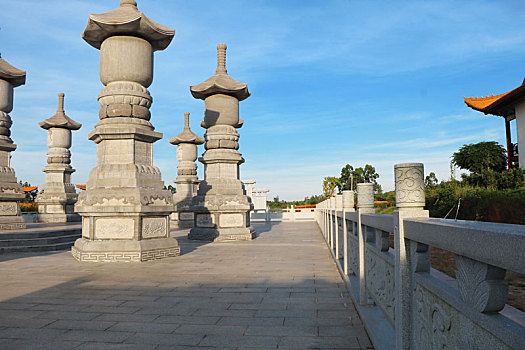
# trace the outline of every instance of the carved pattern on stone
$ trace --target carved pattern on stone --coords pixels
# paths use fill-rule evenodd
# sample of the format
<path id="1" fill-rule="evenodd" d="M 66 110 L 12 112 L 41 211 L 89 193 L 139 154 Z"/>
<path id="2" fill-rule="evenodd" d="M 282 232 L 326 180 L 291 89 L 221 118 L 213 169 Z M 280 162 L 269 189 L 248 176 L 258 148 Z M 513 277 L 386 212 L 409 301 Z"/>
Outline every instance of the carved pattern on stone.
<path id="1" fill-rule="evenodd" d="M 178 256 L 180 255 L 180 247 L 153 250 L 142 252 L 92 252 L 86 253 L 80 252 L 73 246 L 71 251 L 74 258 L 79 261 L 92 262 L 135 262 L 152 260 Z"/>
<path id="2" fill-rule="evenodd" d="M 459 350 L 468 349 L 511 349 L 490 332 L 484 329 L 479 325 L 420 285 L 416 284 L 415 289 L 413 335 L 413 343 L 411 348 L 418 349 L 430 349 L 434 350 L 451 349 Z"/>
<path id="3" fill-rule="evenodd" d="M 3 223 L 5 224 L 0 224 L 0 230 L 10 230 L 21 229 L 25 229 L 26 227 L 27 226 L 23 223 Z"/>
<path id="4" fill-rule="evenodd" d="M 134 228 L 134 220 L 130 218 L 98 218 L 95 223 L 95 239 L 129 239 L 133 238 Z"/>
<path id="5" fill-rule="evenodd" d="M 365 265 L 366 269 L 366 282 L 368 290 L 376 302 L 386 314 L 392 323 L 395 319 L 395 284 L 394 267 L 387 262 L 370 249 L 367 248 L 366 253 L 366 261 Z"/>
<path id="6" fill-rule="evenodd" d="M 166 225 L 166 220 L 163 218 L 143 218 L 143 225 L 142 234 L 143 238 L 159 237 L 166 236 L 167 232 Z"/>
<path id="7" fill-rule="evenodd" d="M 18 203 L 14 202 L 10 203 L 0 203 L 0 215 L 16 215 L 18 211 Z"/>
<path id="8" fill-rule="evenodd" d="M 472 306 L 476 310 L 480 312 L 496 312 L 502 310 L 507 300 L 508 292 L 508 284 L 502 280 L 505 276 L 505 270 L 461 256 L 456 255 L 456 262 L 457 266 L 456 277 L 458 283 L 458 287 L 463 301 Z"/>
<path id="9" fill-rule="evenodd" d="M 395 182 L 396 206 L 401 207 L 424 207 L 425 203 L 424 176 L 422 164 L 415 164 L 410 166 L 396 165 L 395 168 Z"/>
<path id="10" fill-rule="evenodd" d="M 348 257 L 349 267 L 353 274 L 357 274 L 358 270 L 358 264 L 359 266 L 358 259 L 358 242 L 357 238 L 353 237 L 349 234 L 348 239 Z"/>

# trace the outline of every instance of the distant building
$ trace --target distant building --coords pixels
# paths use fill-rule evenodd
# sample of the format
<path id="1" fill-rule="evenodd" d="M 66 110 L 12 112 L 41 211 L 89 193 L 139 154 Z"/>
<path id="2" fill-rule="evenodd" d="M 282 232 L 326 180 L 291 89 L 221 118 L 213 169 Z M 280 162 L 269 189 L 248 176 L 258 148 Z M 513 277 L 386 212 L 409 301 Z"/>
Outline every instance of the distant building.
<path id="1" fill-rule="evenodd" d="M 471 98 L 464 97 L 465 102 L 470 108 L 484 113 L 503 117 L 505 119 L 507 152 L 508 156 L 508 168 L 511 168 L 513 162 L 518 162 L 520 168 L 525 168 L 525 79 L 520 86 L 512 90 L 502 94 L 483 97 L 469 97 Z M 510 122 L 515 119 L 516 120 L 517 138 L 517 144 L 511 143 L 511 131 Z M 519 157 L 520 153 L 523 156 Z"/>

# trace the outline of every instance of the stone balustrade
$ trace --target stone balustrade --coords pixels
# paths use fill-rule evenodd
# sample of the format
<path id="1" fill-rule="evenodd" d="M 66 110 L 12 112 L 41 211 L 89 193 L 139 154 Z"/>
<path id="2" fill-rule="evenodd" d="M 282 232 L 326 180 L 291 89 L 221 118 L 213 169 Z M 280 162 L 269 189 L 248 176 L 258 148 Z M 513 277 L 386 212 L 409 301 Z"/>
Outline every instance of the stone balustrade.
<path id="1" fill-rule="evenodd" d="M 342 193 L 342 208 L 337 196 L 319 203 L 316 212 L 316 219 L 372 340 L 377 349 L 433 349 L 437 348 L 468 349 L 525 349 L 525 314 L 506 304 L 508 296 L 508 286 L 504 279 L 507 270 L 525 275 L 525 226 L 515 225 L 429 218 L 428 211 L 424 210 L 423 164 L 411 163 L 395 165 L 396 201 L 397 211 L 392 215 L 375 214 L 373 207 L 373 184 L 358 184 L 357 189 L 357 212 L 353 208 L 353 193 Z M 454 253 L 457 266 L 456 280 L 430 267 L 430 246 Z M 390 238 L 393 233 L 394 238 L 393 247 Z"/>

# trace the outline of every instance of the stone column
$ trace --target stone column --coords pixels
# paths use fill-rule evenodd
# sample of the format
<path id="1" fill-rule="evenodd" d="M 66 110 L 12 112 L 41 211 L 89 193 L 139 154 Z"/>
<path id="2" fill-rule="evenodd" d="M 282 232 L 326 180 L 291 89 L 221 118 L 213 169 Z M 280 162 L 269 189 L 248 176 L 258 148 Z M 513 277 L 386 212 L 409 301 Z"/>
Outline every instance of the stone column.
<path id="1" fill-rule="evenodd" d="M 171 223 L 172 227 L 185 228 L 189 228 L 193 227 L 194 219 L 194 214 L 191 209 L 191 200 L 196 195 L 195 188 L 199 181 L 197 175 L 197 166 L 195 162 L 197 158 L 197 146 L 205 143 L 204 139 L 198 136 L 191 131 L 189 125 L 189 112 L 184 112 L 185 121 L 185 125 L 182 132 L 168 141 L 177 147 L 177 158 L 178 162 L 177 171 L 177 178 L 173 181 L 176 185 L 176 192 L 173 196 L 175 207 L 175 212 L 171 214 Z"/>
<path id="2" fill-rule="evenodd" d="M 358 224 L 357 222 L 358 238 L 359 264 L 358 268 L 359 286 L 360 288 L 359 301 L 361 305 L 368 305 L 368 298 L 366 290 L 366 281 L 365 258 L 367 235 L 366 228 L 362 226 L 361 214 L 374 214 L 374 198 L 373 183 L 357 183 L 358 209 Z"/>
<path id="3" fill-rule="evenodd" d="M 162 138 L 162 133 L 155 132 L 150 120 L 150 107 L 153 100 L 147 89 L 153 81 L 153 52 L 167 48 L 174 35 L 174 30 L 163 26 L 151 20 L 138 10 L 134 0 L 121 0 L 120 7 L 107 13 L 90 15 L 87 26 L 82 35 L 83 39 L 100 51 L 100 79 L 105 86 L 98 98 L 100 106 L 99 121 L 88 137 L 97 144 L 97 165 L 90 173 L 85 192 L 80 193 L 75 209 L 82 217 L 82 238 L 77 240 L 72 250 L 73 256 L 80 261 L 141 261 L 164 258 L 181 254 L 177 243 L 169 234 L 169 216 L 174 209 L 172 194 L 164 186 L 159 169 L 153 165 L 153 143 Z"/>
<path id="4" fill-rule="evenodd" d="M 200 84 L 190 87 L 190 91 L 195 98 L 204 100 L 205 108 L 204 118 L 201 124 L 207 130 L 205 136 L 205 152 L 199 160 L 205 165 L 205 178 L 199 185 L 198 194 L 193 200 L 193 210 L 195 214 L 195 223 L 188 236 L 189 239 L 211 241 L 227 241 L 250 240 L 255 237 L 255 232 L 250 225 L 249 213 L 253 206 L 244 191 L 239 174 L 239 165 L 245 161 L 238 150 L 239 146 L 238 141 L 239 135 L 235 129 L 241 127 L 243 123 L 239 118 L 239 102 L 250 96 L 247 85 L 236 81 L 228 75 L 225 64 L 226 56 L 226 44 L 217 44 L 218 62 L 215 75 Z"/>
<path id="5" fill-rule="evenodd" d="M 250 199 L 250 200 L 252 199 L 254 184 L 257 182 L 254 180 L 243 180 L 242 182 L 245 193 Z"/>
<path id="6" fill-rule="evenodd" d="M 430 272 L 430 251 L 428 245 L 406 240 L 404 236 L 404 219 L 411 218 L 429 218 L 429 212 L 424 210 L 425 200 L 424 173 L 424 167 L 422 163 L 407 163 L 394 165 L 396 204 L 398 211 L 394 211 L 395 282 L 395 319 L 396 349 L 411 349 L 413 304 L 413 272 Z M 426 263 L 420 261 L 415 265 L 415 259 L 424 259 Z M 414 268 L 428 270 L 426 271 L 415 271 Z"/>
<path id="7" fill-rule="evenodd" d="M 71 183 L 71 174 L 76 171 L 71 167 L 71 155 L 69 149 L 71 146 L 71 131 L 80 129 L 82 125 L 74 121 L 67 116 L 64 111 L 64 93 L 58 93 L 58 105 L 57 112 L 51 117 L 37 124 L 42 128 L 48 131 L 47 143 L 49 148 L 47 155 L 47 164 L 43 171 L 46 175 L 46 181 L 36 199 L 38 206 L 38 222 L 59 223 L 77 221 L 81 221 L 81 217 L 74 211 L 74 205 L 77 200 L 77 195 L 74 184 Z"/>
<path id="8" fill-rule="evenodd" d="M 10 165 L 11 152 L 15 150 L 17 146 L 10 137 L 10 129 L 12 122 L 9 114 L 13 109 L 13 90 L 14 88 L 25 84 L 26 72 L 14 67 L 0 57 L 0 230 L 22 229 L 26 227 L 24 220 L 20 215 L 20 201 L 26 197 L 21 186 L 17 181 L 14 170 Z"/>

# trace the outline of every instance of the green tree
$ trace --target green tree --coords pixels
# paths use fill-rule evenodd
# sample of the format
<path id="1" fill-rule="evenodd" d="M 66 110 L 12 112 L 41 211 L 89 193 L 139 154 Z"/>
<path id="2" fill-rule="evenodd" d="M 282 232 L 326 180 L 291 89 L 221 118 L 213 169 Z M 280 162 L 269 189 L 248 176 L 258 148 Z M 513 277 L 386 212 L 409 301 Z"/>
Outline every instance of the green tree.
<path id="1" fill-rule="evenodd" d="M 356 189 L 357 183 L 363 183 L 368 182 L 374 184 L 374 190 L 377 194 L 381 192 L 381 186 L 377 182 L 378 177 L 379 179 L 379 174 L 377 174 L 375 168 L 367 163 L 364 168 L 360 167 L 355 169 L 349 163 L 343 167 L 341 171 L 341 175 L 339 179 L 340 183 L 339 189 L 340 191 L 345 190 Z"/>
<path id="2" fill-rule="evenodd" d="M 463 145 L 458 151 L 453 154 L 452 159 L 453 164 L 474 174 L 480 174 L 485 169 L 491 169 L 497 172 L 503 171 L 506 169 L 507 159 L 505 148 L 501 145 L 494 141 L 490 141 L 488 142 L 481 142 L 474 144 Z"/>
<path id="3" fill-rule="evenodd" d="M 335 177 L 325 177 L 323 181 L 323 195 L 327 198 L 332 197 L 334 194 L 336 187 L 340 188 L 341 183 L 340 182 L 339 178 Z"/>
<path id="4" fill-rule="evenodd" d="M 439 183 L 437 178 L 434 172 L 430 172 L 428 176 L 425 177 L 425 187 L 431 188 L 435 188 L 438 184 Z"/>

